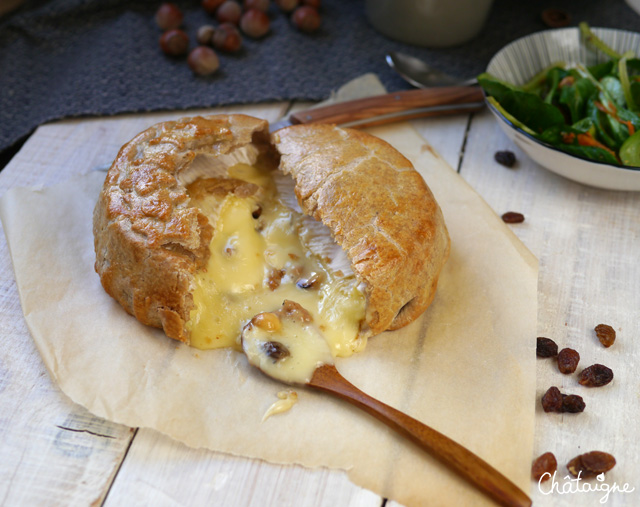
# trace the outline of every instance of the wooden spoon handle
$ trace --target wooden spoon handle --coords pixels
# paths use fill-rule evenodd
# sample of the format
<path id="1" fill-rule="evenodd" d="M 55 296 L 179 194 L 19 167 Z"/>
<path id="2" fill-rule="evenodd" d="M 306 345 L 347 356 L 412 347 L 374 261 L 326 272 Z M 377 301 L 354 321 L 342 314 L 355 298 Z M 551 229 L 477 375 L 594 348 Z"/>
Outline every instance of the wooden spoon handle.
<path id="1" fill-rule="evenodd" d="M 323 365 L 317 369 L 308 385 L 333 394 L 351 403 L 367 412 L 450 466 L 462 476 L 503 506 L 518 507 L 529 507 L 532 502 L 517 486 L 487 463 L 456 442 L 413 418 L 365 394 L 342 377 L 333 365 Z"/>
<path id="2" fill-rule="evenodd" d="M 373 96 L 311 109 L 294 113 L 290 116 L 290 120 L 293 124 L 308 123 L 327 123 L 345 126 L 370 126 L 421 117 L 476 111 L 484 107 L 484 94 L 479 86 L 455 86 L 410 90 L 381 95 Z"/>

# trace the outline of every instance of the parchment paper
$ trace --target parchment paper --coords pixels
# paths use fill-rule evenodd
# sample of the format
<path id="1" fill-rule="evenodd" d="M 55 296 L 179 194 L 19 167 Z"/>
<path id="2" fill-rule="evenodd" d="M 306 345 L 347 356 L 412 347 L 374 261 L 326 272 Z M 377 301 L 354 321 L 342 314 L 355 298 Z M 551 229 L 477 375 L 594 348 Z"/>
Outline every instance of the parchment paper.
<path id="1" fill-rule="evenodd" d="M 46 189 L 13 188 L 0 200 L 0 214 L 9 243 L 25 319 L 45 364 L 65 394 L 97 415 L 129 426 L 154 428 L 186 444 L 276 462 L 345 469 L 353 482 L 406 505 L 480 505 L 492 503 L 430 456 L 418 450 L 371 417 L 332 397 L 303 388 L 298 389 L 299 401 L 288 413 L 261 420 L 283 386 L 253 370 L 239 352 L 229 350 L 199 351 L 167 339 L 161 331 L 142 326 L 104 293 L 93 267 L 92 212 L 105 174 L 95 171 Z M 407 123 L 370 129 L 405 154 L 425 178 L 442 207 L 453 245 L 434 303 L 420 319 L 404 329 L 373 337 L 365 351 L 336 364 L 345 377 L 364 391 L 426 423 L 463 444 L 529 491 L 534 422 L 537 261 L 478 195 L 428 145 Z"/>

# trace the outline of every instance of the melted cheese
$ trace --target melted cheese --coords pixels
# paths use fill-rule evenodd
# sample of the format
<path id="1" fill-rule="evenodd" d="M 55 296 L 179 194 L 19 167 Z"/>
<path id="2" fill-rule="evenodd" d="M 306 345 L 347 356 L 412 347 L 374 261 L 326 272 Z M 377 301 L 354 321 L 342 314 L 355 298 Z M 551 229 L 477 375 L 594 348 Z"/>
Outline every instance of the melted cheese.
<path id="1" fill-rule="evenodd" d="M 365 313 L 365 299 L 351 270 L 332 268 L 333 258 L 322 258 L 305 245 L 314 240 L 304 216 L 284 205 L 291 197 L 279 195 L 269 171 L 261 168 L 244 164 L 238 164 L 229 170 L 229 176 L 259 185 L 263 191 L 251 197 L 240 197 L 232 193 L 227 195 L 217 207 L 214 222 L 215 231 L 210 245 L 211 255 L 207 268 L 196 275 L 196 287 L 193 293 L 195 308 L 191 313 L 188 325 L 191 335 L 191 346 L 202 349 L 225 347 L 240 348 L 240 335 L 243 327 L 258 313 L 277 310 L 285 299 L 297 302 L 310 312 L 318 328 L 326 338 L 333 356 L 348 356 L 365 347 L 365 341 L 356 338 Z M 295 283 L 313 276 L 319 280 L 312 288 L 301 288 Z M 208 202 L 194 202 L 203 209 L 212 209 Z M 329 237 L 319 241 L 332 241 Z"/>
<path id="2" fill-rule="evenodd" d="M 324 364 L 333 364 L 333 357 L 331 349 L 323 334 L 319 332 L 317 328 L 313 322 L 302 322 L 289 318 L 279 318 L 276 314 L 271 313 L 279 323 L 276 329 L 266 329 L 261 327 L 253 322 L 244 329 L 242 336 L 242 345 L 250 364 L 258 368 L 269 376 L 287 383 L 298 384 L 307 384 L 318 367 Z M 281 354 L 270 352 L 275 344 Z"/>
<path id="3" fill-rule="evenodd" d="M 297 402 L 298 396 L 296 392 L 292 390 L 288 390 L 286 391 L 281 391 L 277 393 L 278 401 L 274 402 L 265 413 L 262 419 L 262 423 L 271 416 L 285 412 L 291 409 L 293 405 Z"/>

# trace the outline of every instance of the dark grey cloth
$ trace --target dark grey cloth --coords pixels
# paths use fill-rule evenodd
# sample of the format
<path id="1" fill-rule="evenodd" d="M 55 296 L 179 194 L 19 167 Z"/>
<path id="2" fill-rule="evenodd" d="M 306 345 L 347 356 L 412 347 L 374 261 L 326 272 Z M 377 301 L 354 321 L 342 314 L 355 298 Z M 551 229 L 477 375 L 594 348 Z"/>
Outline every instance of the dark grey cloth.
<path id="1" fill-rule="evenodd" d="M 595 26 L 640 29 L 640 17 L 621 0 L 586 0 L 544 1 L 496 0 L 484 30 L 475 40 L 455 48 L 425 49 L 394 42 L 377 33 L 366 21 L 364 0 L 323 0 L 323 24 L 320 33 L 304 35 L 292 27 L 287 17 L 272 6 L 272 30 L 269 36 L 258 42 L 245 37 L 243 51 L 237 55 L 221 55 L 221 70 L 212 77 L 195 77 L 184 60 L 165 57 L 158 47 L 159 31 L 153 17 L 159 1 L 129 2 L 121 0 L 30 0 L 16 11 L 0 19 L 0 152 L 18 141 L 44 122 L 67 117 L 188 108 L 289 99 L 321 100 L 345 82 L 367 72 L 375 72 L 390 91 L 409 87 L 386 66 L 384 56 L 389 50 L 403 51 L 425 59 L 432 64 L 460 77 L 471 77 L 483 71 L 492 55 L 507 43 L 517 38 L 546 28 L 539 15 L 547 6 L 560 8 L 570 12 L 573 26 L 584 20 Z M 193 43 L 198 26 L 213 22 L 196 1 L 177 2 L 185 12 L 185 27 Z"/>

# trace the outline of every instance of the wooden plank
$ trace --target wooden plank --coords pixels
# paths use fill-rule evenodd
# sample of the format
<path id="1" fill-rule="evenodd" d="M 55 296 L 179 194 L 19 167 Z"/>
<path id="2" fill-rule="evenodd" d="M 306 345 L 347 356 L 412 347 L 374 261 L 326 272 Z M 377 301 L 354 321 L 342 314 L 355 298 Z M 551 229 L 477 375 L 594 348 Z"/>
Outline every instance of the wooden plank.
<path id="1" fill-rule="evenodd" d="M 74 505 L 100 502 L 105 491 L 104 485 L 109 483 L 116 470 L 132 436 L 129 428 L 96 418 L 64 396 L 52 382 L 28 333 L 22 316 L 6 242 L 3 235 L 0 245 L 0 357 L 0 505 Z"/>
<path id="2" fill-rule="evenodd" d="M 508 211 L 521 211 L 526 217 L 525 223 L 513 225 L 512 229 L 539 260 L 538 335 L 554 339 L 560 347 L 572 347 L 581 354 L 579 370 L 598 361 L 612 368 L 616 377 L 609 386 L 589 389 L 578 385 L 576 375 L 561 375 L 553 360 L 538 360 L 537 399 L 553 384 L 563 392 L 583 395 L 587 407 L 583 414 L 545 414 L 537 402 L 535 456 L 548 451 L 554 452 L 559 464 L 558 481 L 563 485 L 567 462 L 576 455 L 595 449 L 613 453 L 619 464 L 606 476 L 608 484 L 636 488 L 633 493 L 612 492 L 607 500 L 607 505 L 640 505 L 640 464 L 636 458 L 640 453 L 640 406 L 637 398 L 640 386 L 636 373 L 640 360 L 640 343 L 637 339 L 640 297 L 640 197 L 638 193 L 608 191 L 587 187 L 555 175 L 534 163 L 506 138 L 488 111 L 474 117 L 460 174 L 479 192 L 498 214 Z M 550 484 L 540 489 L 532 482 L 533 505 L 598 505 L 604 493 L 543 494 L 549 491 Z M 611 324 L 618 332 L 618 340 L 609 350 L 601 346 L 592 328 L 599 323 Z M 510 148 L 516 155 L 519 164 L 512 170 L 499 165 L 493 159 L 494 151 Z"/>
<path id="3" fill-rule="evenodd" d="M 328 507 L 347 505 L 354 507 L 379 507 L 382 501 L 379 496 L 365 489 L 355 486 L 348 480 L 345 472 L 326 469 L 308 469 L 298 466 L 279 466 L 259 460 L 248 459 L 200 449 L 192 449 L 153 430 L 140 430 L 106 499 L 105 507 L 126 505 L 219 505 L 257 507 L 267 506 Z"/>
<path id="4" fill-rule="evenodd" d="M 461 114 L 448 117 L 422 119 L 412 121 L 412 124 L 420 134 L 433 148 L 454 170 L 458 169 L 461 160 L 464 154 L 463 152 L 470 115 L 466 114 Z"/>

